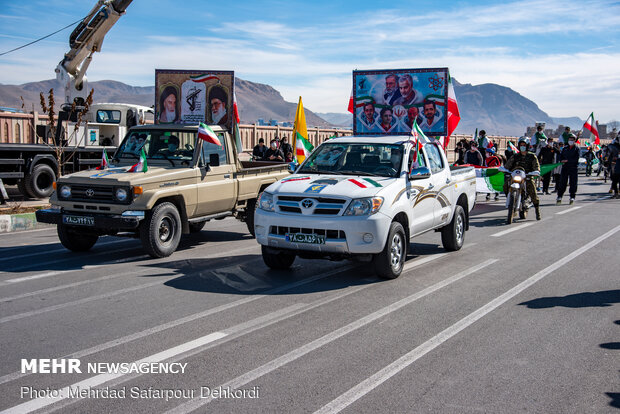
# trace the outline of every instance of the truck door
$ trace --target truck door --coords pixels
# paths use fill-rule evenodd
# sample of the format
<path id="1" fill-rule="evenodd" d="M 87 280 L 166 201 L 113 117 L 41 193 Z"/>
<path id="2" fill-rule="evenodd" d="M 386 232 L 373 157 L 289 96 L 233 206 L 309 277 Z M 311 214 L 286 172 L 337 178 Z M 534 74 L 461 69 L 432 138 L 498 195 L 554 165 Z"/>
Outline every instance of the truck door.
<path id="1" fill-rule="evenodd" d="M 411 208 L 410 221 L 410 229 L 411 235 L 419 234 L 433 227 L 434 215 L 434 198 L 430 192 L 432 191 L 431 181 L 431 177 L 411 180 L 407 180 L 407 197 Z M 418 156 L 418 167 L 429 167 L 423 149 Z M 411 171 L 411 162 L 414 149 L 411 149 L 409 156 L 408 171 Z"/>
<path id="2" fill-rule="evenodd" d="M 452 202 L 453 188 L 451 184 L 451 175 L 448 167 L 445 163 L 440 150 L 436 144 L 426 145 L 426 151 L 432 176 L 431 181 L 435 193 L 434 204 L 434 227 L 438 226 L 449 221 L 451 212 L 453 207 L 451 206 Z"/>
<path id="3" fill-rule="evenodd" d="M 236 187 L 234 175 L 235 165 L 229 154 L 227 146 L 229 142 L 225 133 L 217 133 L 222 146 L 202 141 L 201 144 L 200 154 L 197 171 L 198 175 L 197 179 L 198 189 L 198 204 L 196 210 L 196 215 L 201 216 L 213 214 L 232 210 L 236 200 Z"/>

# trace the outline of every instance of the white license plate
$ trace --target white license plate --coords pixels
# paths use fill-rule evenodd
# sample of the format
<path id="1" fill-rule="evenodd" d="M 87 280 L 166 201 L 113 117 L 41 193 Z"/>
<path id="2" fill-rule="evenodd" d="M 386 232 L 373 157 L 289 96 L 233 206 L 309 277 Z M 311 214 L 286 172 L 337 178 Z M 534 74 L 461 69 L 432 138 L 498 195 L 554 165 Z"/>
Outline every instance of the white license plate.
<path id="1" fill-rule="evenodd" d="M 297 243 L 318 244 L 325 244 L 325 236 L 315 234 L 293 233 L 286 233 L 285 236 L 286 241 Z"/>
<path id="2" fill-rule="evenodd" d="M 93 217 L 81 216 L 63 215 L 63 223 L 72 225 L 93 226 L 94 226 L 94 219 Z"/>

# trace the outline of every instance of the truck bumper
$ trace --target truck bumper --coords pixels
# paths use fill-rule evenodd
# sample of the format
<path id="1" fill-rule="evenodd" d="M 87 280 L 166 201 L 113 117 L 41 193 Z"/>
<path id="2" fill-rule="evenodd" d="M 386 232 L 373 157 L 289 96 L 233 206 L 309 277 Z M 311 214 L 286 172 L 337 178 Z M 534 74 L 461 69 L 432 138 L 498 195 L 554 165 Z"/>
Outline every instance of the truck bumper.
<path id="1" fill-rule="evenodd" d="M 347 255 L 366 254 L 376 254 L 381 252 L 384 248 L 391 221 L 389 217 L 379 213 L 371 216 L 355 217 L 334 216 L 333 218 L 298 215 L 285 215 L 257 209 L 255 213 L 255 232 L 257 241 L 262 245 L 270 247 L 321 253 L 331 253 Z M 293 242 L 286 236 L 291 233 L 316 234 L 325 237 L 325 244 L 314 244 Z"/>
<path id="2" fill-rule="evenodd" d="M 36 218 L 38 222 L 53 224 L 65 224 L 79 227 L 95 229 L 100 231 L 109 232 L 134 230 L 138 228 L 140 221 L 145 217 L 139 215 L 135 216 L 95 214 L 76 212 L 67 212 L 55 209 L 44 209 L 36 211 Z M 71 218 L 73 222 L 66 222 L 67 218 Z M 77 224 L 77 221 L 80 221 L 84 224 Z"/>

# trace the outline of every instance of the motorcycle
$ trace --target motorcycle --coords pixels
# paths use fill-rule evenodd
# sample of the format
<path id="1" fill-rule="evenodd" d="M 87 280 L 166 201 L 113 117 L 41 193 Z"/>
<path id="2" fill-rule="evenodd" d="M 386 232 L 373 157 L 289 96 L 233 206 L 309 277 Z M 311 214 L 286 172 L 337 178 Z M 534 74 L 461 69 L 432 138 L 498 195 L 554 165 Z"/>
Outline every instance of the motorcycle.
<path id="1" fill-rule="evenodd" d="M 520 168 L 517 168 L 512 172 L 503 167 L 499 170 L 510 176 L 509 189 L 507 196 L 506 206 L 508 210 L 507 220 L 507 224 L 511 224 L 513 221 L 517 211 L 520 219 L 526 219 L 530 204 L 526 190 L 526 179 L 529 177 L 533 177 L 540 176 L 540 173 L 537 171 L 526 174 L 524 170 Z"/>

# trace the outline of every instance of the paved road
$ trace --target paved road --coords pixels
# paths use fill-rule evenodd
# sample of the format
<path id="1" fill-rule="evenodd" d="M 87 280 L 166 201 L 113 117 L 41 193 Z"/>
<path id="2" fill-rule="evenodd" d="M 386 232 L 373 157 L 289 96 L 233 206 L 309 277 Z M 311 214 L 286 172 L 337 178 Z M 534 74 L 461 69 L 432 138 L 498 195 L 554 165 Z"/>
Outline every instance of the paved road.
<path id="1" fill-rule="evenodd" d="M 14 412 L 53 411 L 83 413 L 106 412 L 332 412 L 577 413 L 617 412 L 620 407 L 620 282 L 620 200 L 610 200 L 603 182 L 582 179 L 577 204 L 556 206 L 553 196 L 543 196 L 543 222 L 530 219 L 505 227 L 503 202 L 481 203 L 475 208 L 464 249 L 447 255 L 434 232 L 415 239 L 404 274 L 394 281 L 379 281 L 366 266 L 342 262 L 296 260 L 291 272 L 270 271 L 262 262 L 258 245 L 247 235 L 244 224 L 229 219 L 210 223 L 202 233 L 184 238 L 180 250 L 169 258 L 154 260 L 145 256 L 137 240 L 105 237 L 87 254 L 72 254 L 61 247 L 53 229 L 0 235 L 0 408 Z M 84 370 L 88 363 L 151 362 L 178 362 L 186 365 L 183 373 L 116 374 L 94 373 L 21 374 L 20 359 L 78 357 Z M 64 387 L 122 392 L 114 398 L 59 398 L 31 398 Z M 206 391 L 219 392 L 223 398 L 215 398 Z"/>

